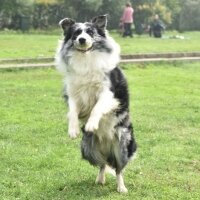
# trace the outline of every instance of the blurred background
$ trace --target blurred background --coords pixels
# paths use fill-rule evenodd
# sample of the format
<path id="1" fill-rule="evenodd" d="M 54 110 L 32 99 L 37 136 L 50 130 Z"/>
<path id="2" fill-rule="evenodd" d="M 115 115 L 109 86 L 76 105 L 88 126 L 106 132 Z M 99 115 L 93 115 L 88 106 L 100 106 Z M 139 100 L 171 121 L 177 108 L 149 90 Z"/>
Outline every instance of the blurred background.
<path id="1" fill-rule="evenodd" d="M 0 0 L 0 30 L 11 29 L 25 31 L 31 29 L 52 29 L 58 26 L 59 20 L 67 16 L 75 19 L 78 21 L 84 21 L 89 20 L 93 17 L 100 14 L 108 14 L 109 18 L 108 29 L 117 29 L 119 25 L 119 21 L 122 14 L 122 11 L 127 1 L 125 0 Z M 168 30 L 188 31 L 193 30 L 200 30 L 200 16 L 200 5 L 200 0 L 130 0 L 135 11 L 134 18 L 135 31 L 137 34 L 141 34 L 145 31 L 145 27 L 150 23 L 153 15 L 158 14 L 163 22 L 164 22 Z"/>

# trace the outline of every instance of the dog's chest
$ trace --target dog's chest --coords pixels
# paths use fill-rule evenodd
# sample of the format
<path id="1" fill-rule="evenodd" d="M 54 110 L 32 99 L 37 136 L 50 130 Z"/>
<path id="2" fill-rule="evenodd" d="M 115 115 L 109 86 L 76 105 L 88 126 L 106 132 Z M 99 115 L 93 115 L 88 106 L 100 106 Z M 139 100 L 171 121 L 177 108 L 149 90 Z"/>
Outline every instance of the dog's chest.
<path id="1" fill-rule="evenodd" d="M 109 77 L 106 74 L 103 69 L 103 67 L 105 64 L 105 59 L 103 59 L 101 55 L 93 53 L 85 54 L 83 55 L 79 53 L 75 53 L 71 58 L 69 61 L 69 71 L 67 75 L 67 90 L 68 95 L 72 97 L 75 101 L 79 112 L 79 117 L 82 118 L 86 118 L 86 120 L 89 116 L 91 111 L 98 100 L 99 96 L 104 89 L 110 85 Z"/>
<path id="2" fill-rule="evenodd" d="M 74 76 L 69 79 L 71 79 L 70 83 L 68 80 L 68 87 L 67 85 L 68 92 L 67 90 L 68 95 L 74 99 L 79 112 L 79 117 L 82 118 L 88 118 L 92 109 L 98 100 L 99 96 L 106 84 L 105 83 L 102 76 L 98 74 L 92 74 L 92 73 L 84 76 L 76 75 L 72 75 Z"/>

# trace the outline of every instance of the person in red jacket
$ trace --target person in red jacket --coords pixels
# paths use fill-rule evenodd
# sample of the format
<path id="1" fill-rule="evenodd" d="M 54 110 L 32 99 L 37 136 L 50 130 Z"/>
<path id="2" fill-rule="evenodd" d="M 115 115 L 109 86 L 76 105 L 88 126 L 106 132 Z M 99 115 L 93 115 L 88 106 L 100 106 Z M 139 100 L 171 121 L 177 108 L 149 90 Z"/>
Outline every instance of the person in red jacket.
<path id="1" fill-rule="evenodd" d="M 132 6 L 130 2 L 127 2 L 123 12 L 122 18 L 121 18 L 124 25 L 124 30 L 123 37 L 124 37 L 128 36 L 133 37 L 132 31 L 131 27 L 133 22 L 133 18 L 134 8 L 133 10 Z"/>

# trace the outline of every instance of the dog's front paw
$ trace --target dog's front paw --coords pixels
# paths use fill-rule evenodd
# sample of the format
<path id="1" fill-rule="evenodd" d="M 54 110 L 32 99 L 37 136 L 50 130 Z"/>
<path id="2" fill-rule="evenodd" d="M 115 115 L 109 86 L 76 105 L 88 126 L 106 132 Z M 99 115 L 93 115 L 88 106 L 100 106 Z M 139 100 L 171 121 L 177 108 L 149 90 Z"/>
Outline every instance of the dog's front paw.
<path id="1" fill-rule="evenodd" d="M 98 129 L 99 125 L 99 120 L 98 119 L 94 117 L 90 117 L 87 122 L 85 126 L 85 130 L 88 132 L 93 132 Z"/>
<path id="2" fill-rule="evenodd" d="M 80 134 L 75 131 L 68 131 L 69 137 L 73 139 L 78 138 L 76 137 Z"/>
<path id="3" fill-rule="evenodd" d="M 79 127 L 77 126 L 71 127 L 73 126 L 69 126 L 68 131 L 69 137 L 72 139 L 78 138 L 77 137 L 79 134 Z"/>

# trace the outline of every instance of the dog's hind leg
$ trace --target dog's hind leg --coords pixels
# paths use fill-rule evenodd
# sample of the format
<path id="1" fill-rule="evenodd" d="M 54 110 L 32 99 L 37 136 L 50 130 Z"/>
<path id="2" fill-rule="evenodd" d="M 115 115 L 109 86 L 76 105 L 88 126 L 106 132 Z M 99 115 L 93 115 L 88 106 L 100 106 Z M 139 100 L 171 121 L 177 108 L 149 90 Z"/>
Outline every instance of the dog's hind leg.
<path id="1" fill-rule="evenodd" d="M 100 184 L 104 185 L 105 183 L 105 172 L 106 166 L 105 165 L 101 167 L 100 166 L 100 170 L 95 182 L 96 184 Z"/>
<path id="2" fill-rule="evenodd" d="M 117 172 L 117 191 L 121 193 L 125 193 L 128 192 L 127 188 L 125 187 L 123 178 L 122 173 L 123 172 L 119 172 L 118 174 Z"/>

